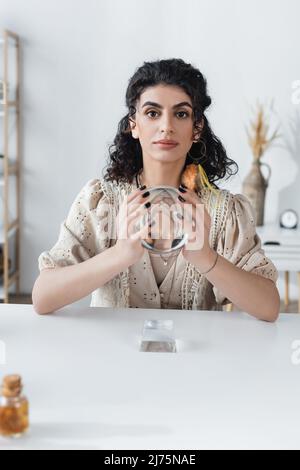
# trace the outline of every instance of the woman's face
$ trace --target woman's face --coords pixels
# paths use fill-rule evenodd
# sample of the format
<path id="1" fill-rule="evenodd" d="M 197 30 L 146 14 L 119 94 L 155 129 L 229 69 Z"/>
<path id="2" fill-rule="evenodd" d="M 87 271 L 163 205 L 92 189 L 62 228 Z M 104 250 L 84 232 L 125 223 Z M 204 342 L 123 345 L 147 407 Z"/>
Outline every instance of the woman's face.
<path id="1" fill-rule="evenodd" d="M 143 153 L 143 158 L 152 159 L 163 162 L 175 162 L 181 160 L 185 162 L 186 156 L 192 145 L 194 140 L 200 136 L 194 133 L 193 122 L 193 113 L 192 102 L 190 98 L 180 87 L 161 84 L 147 88 L 141 95 L 136 107 L 135 126 L 131 123 L 132 134 L 134 138 L 139 139 Z M 155 142 L 163 139 L 169 139 L 178 143 L 173 147 L 163 147 Z"/>

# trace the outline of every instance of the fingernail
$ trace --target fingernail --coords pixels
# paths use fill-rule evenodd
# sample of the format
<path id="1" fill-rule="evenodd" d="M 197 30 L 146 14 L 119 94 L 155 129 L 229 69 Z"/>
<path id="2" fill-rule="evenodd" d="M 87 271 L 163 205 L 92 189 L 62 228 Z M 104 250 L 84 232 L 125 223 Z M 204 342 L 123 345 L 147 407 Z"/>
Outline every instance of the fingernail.
<path id="1" fill-rule="evenodd" d="M 185 199 L 180 196 L 178 198 L 181 202 L 185 202 Z"/>
<path id="2" fill-rule="evenodd" d="M 186 190 L 181 187 L 179 187 L 179 191 L 182 193 L 186 193 Z"/>
<path id="3" fill-rule="evenodd" d="M 145 198 L 149 196 L 150 194 L 150 192 L 148 191 L 144 193 L 142 197 Z"/>
<path id="4" fill-rule="evenodd" d="M 152 205 L 150 204 L 152 203 L 148 202 L 143 206 L 147 209 Z"/>
<path id="5" fill-rule="evenodd" d="M 140 189 L 142 191 L 146 189 L 146 185 L 144 185 L 138 189 Z"/>

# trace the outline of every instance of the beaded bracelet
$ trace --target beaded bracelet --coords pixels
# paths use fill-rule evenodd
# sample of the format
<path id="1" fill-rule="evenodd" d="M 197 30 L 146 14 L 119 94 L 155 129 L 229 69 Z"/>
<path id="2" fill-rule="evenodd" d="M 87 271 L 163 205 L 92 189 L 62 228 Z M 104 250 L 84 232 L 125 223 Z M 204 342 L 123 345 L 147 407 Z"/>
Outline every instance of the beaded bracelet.
<path id="1" fill-rule="evenodd" d="M 220 254 L 216 253 L 216 258 L 212 266 L 208 271 L 201 273 L 199 274 L 203 275 L 207 274 L 216 266 L 219 255 Z"/>

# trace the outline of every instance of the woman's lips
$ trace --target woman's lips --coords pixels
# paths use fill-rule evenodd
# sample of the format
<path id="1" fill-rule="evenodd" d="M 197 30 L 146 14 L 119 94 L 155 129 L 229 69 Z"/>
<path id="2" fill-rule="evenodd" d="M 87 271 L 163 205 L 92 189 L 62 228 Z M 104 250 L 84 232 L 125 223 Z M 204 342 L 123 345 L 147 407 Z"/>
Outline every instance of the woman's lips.
<path id="1" fill-rule="evenodd" d="M 154 144 L 158 146 L 158 147 L 162 149 L 169 150 L 174 148 L 179 144 L 170 144 L 158 142 Z"/>

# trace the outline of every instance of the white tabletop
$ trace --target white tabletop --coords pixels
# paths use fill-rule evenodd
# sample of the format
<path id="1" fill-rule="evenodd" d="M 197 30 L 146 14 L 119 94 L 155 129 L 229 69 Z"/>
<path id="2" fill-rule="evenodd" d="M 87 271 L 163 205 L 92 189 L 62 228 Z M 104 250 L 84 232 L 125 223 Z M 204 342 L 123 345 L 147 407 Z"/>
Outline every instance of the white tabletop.
<path id="1" fill-rule="evenodd" d="M 246 448 L 300 448 L 300 365 L 292 364 L 293 342 L 300 339 L 300 314 L 282 314 L 277 323 L 270 324 L 241 313 L 168 310 L 77 308 L 67 307 L 50 316 L 38 316 L 30 305 L 0 305 L 0 339 L 6 345 L 6 365 L 0 365 L 0 374 L 17 373 L 22 375 L 31 410 L 31 429 L 27 436 L 17 440 L 0 439 L 0 449 L 161 449 Z M 143 324 L 145 319 L 173 319 L 178 353 L 161 353 L 139 352 L 139 345 Z"/>

